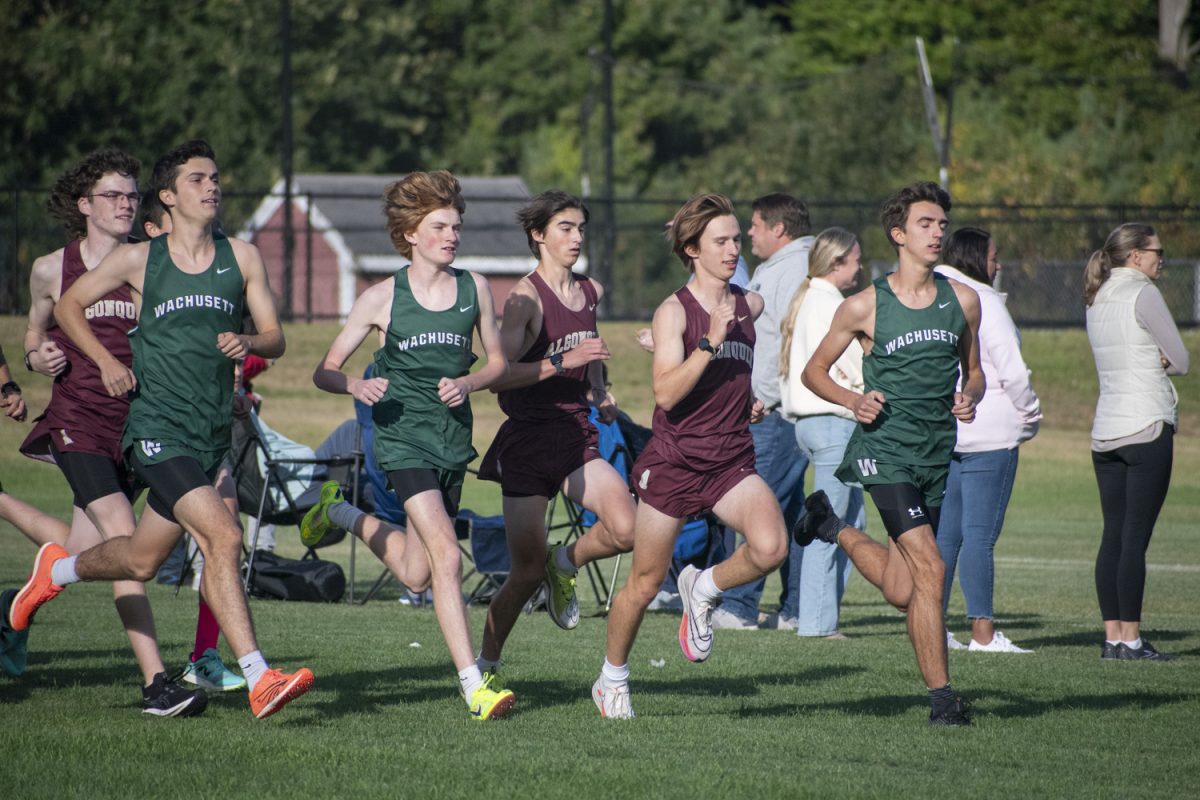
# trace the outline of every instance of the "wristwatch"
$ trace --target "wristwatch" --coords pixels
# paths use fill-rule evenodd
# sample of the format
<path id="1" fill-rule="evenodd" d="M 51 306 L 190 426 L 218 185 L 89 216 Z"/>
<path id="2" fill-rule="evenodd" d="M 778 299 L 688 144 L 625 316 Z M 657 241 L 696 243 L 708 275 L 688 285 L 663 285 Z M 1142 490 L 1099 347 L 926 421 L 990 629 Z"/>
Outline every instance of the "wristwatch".
<path id="1" fill-rule="evenodd" d="M 21 394 L 21 387 L 14 381 L 9 381 L 0 386 L 0 396 L 7 397 L 12 394 Z"/>
<path id="2" fill-rule="evenodd" d="M 705 336 L 700 338 L 697 348 L 710 354 L 710 360 L 715 359 L 717 355 L 718 349 L 711 344 L 707 336 Z"/>
<path id="3" fill-rule="evenodd" d="M 563 364 L 563 353 L 555 353 L 548 358 L 555 370 L 557 375 L 565 375 L 568 371 Z"/>

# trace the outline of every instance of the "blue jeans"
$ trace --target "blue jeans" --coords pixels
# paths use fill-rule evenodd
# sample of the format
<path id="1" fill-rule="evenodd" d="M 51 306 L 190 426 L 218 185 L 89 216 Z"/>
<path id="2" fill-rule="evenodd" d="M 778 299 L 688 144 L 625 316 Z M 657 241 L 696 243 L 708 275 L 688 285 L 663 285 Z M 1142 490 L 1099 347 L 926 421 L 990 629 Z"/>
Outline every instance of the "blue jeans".
<path id="1" fill-rule="evenodd" d="M 773 492 L 780 505 L 786 529 L 789 533 L 789 552 L 780 569 L 783 586 L 780 598 L 780 616 L 796 618 L 798 602 L 796 587 L 799 581 L 801 549 L 791 541 L 790 531 L 803 512 L 804 492 L 804 473 L 808 462 L 796 443 L 793 423 L 775 410 L 760 422 L 750 426 L 756 457 L 756 470 Z M 764 579 L 728 589 L 723 593 L 721 607 L 748 622 L 757 623 L 759 602 L 765 585 Z"/>
<path id="2" fill-rule="evenodd" d="M 972 619 L 993 619 L 994 547 L 1002 528 L 1006 509 L 1010 498 L 1018 462 L 1018 449 L 1014 448 L 978 453 L 955 453 L 950 464 L 946 490 L 936 536 L 938 546 L 945 565 L 944 611 L 948 604 L 957 562 L 961 565 L 959 581 L 966 602 L 967 618 Z"/>
<path id="3" fill-rule="evenodd" d="M 799 418 L 795 426 L 796 438 L 801 451 L 814 468 L 814 490 L 824 490 L 835 512 L 847 523 L 861 530 L 865 528 L 865 508 L 862 487 L 849 487 L 834 476 L 844 454 L 845 448 L 856 425 L 854 421 L 829 414 Z M 801 550 L 801 561 L 797 633 L 801 636 L 826 636 L 838 631 L 840 602 L 853 567 L 846 553 L 836 545 L 815 540 Z"/>

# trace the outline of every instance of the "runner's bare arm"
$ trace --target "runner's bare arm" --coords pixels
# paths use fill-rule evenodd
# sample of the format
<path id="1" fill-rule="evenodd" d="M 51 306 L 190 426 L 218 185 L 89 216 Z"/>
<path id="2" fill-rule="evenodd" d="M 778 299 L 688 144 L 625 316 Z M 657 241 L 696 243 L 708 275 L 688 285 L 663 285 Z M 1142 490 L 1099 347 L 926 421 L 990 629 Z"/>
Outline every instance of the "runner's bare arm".
<path id="1" fill-rule="evenodd" d="M 668 412 L 692 391 L 712 359 L 712 355 L 696 346 L 699 342 L 685 343 L 683 339 L 686 329 L 686 312 L 678 299 L 672 294 L 656 310 L 652 324 L 652 335 L 655 343 L 652 384 L 656 404 Z M 730 296 L 710 313 L 710 326 L 706 336 L 713 348 L 720 348 L 734 320 L 734 304 Z M 685 348 L 689 344 L 696 348 L 685 358 Z"/>
<path id="2" fill-rule="evenodd" d="M 396 279 L 391 278 L 370 287 L 357 298 L 348 315 L 346 323 L 313 373 L 313 382 L 319 388 L 327 392 L 338 394 L 349 394 L 369 406 L 379 401 L 387 390 L 388 382 L 386 378 L 376 377 L 366 380 L 348 376 L 341 370 L 344 365 L 371 332 L 378 334 L 386 330 L 390 316 L 391 303 Z"/>
<path id="3" fill-rule="evenodd" d="M 476 285 L 478 301 L 478 314 L 475 324 L 485 356 L 485 365 L 475 372 L 458 378 L 443 377 L 438 385 L 439 399 L 451 408 L 461 405 L 470 393 L 490 388 L 492 384 L 507 375 L 509 366 L 495 319 L 493 296 L 487 279 L 480 275 L 470 273 Z"/>
<path id="4" fill-rule="evenodd" d="M 867 289 L 849 298 L 838 307 L 828 332 L 816 349 L 805 367 L 801 377 L 804 385 L 815 394 L 825 400 L 845 407 L 853 412 L 860 423 L 868 424 L 874 420 L 882 409 L 885 399 L 881 392 L 874 390 L 859 393 L 838 385 L 829 374 L 834 364 L 857 337 L 873 335 L 873 322 L 875 310 L 875 298 L 873 289 Z"/>
<path id="5" fill-rule="evenodd" d="M 242 358 L 251 353 L 267 358 L 279 358 L 286 350 L 286 342 L 269 285 L 267 273 L 258 248 L 251 244 L 231 238 L 230 243 L 243 276 L 246 302 L 255 326 L 257 334 L 240 334 L 230 331 L 218 334 L 217 345 L 223 354 L 232 359 Z"/>
<path id="6" fill-rule="evenodd" d="M 33 370 L 49 377 L 55 376 L 63 371 L 67 364 L 66 356 L 50 337 L 48 331 L 54 322 L 54 306 L 60 294 L 63 248 L 34 260 L 30 277 L 30 292 L 31 302 L 26 333 L 23 342 L 23 353 L 27 355 L 28 361 Z"/>
<path id="7" fill-rule="evenodd" d="M 952 413 L 960 421 L 968 423 L 974 421 L 976 407 L 983 397 L 986 387 L 986 382 L 981 366 L 978 334 L 981 315 L 981 308 L 977 293 L 968 286 L 954 281 L 953 286 L 966 319 L 967 329 L 959 342 L 960 366 L 962 377 L 962 390 L 956 393 Z"/>

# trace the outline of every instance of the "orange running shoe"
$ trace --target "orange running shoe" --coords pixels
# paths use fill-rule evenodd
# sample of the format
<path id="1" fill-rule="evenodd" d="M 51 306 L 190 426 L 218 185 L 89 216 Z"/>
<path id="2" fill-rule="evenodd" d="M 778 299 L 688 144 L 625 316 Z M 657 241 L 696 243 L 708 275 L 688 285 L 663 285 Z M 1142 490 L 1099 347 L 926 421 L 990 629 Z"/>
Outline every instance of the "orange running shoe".
<path id="1" fill-rule="evenodd" d="M 68 552 L 58 544 L 48 543 L 39 548 L 31 576 L 13 600 L 9 612 L 9 625 L 15 631 L 23 631 L 28 629 L 38 609 L 44 604 L 58 595 L 64 587 L 54 584 L 51 578 L 53 563 L 68 556 Z"/>
<path id="2" fill-rule="evenodd" d="M 313 672 L 306 668 L 301 668 L 296 673 L 288 674 L 276 669 L 270 669 L 265 672 L 249 695 L 251 710 L 257 719 L 263 719 L 280 710 L 286 704 L 304 694 L 312 687 L 314 680 Z"/>

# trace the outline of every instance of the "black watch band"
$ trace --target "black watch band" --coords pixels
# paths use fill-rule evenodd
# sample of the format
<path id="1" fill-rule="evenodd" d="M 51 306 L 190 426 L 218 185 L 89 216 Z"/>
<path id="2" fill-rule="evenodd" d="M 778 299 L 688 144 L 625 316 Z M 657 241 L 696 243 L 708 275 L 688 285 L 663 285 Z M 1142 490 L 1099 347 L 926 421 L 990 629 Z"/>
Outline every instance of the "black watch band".
<path id="1" fill-rule="evenodd" d="M 717 348 L 712 345 L 707 336 L 705 336 L 700 338 L 697 348 L 710 354 L 710 360 L 715 359 L 717 355 Z"/>
<path id="2" fill-rule="evenodd" d="M 9 381 L 0 386 L 0 396 L 6 397 L 12 394 L 21 394 L 21 387 L 14 381 Z"/>
<path id="3" fill-rule="evenodd" d="M 24 365 L 28 371 L 33 371 L 30 360 L 30 354 L 36 351 L 36 347 L 35 349 L 29 350 L 24 353 Z"/>
<path id="4" fill-rule="evenodd" d="M 567 369 L 563 366 L 563 359 L 564 357 L 562 353 L 555 353 L 548 358 L 554 368 L 557 375 L 563 375 L 567 373 Z"/>

